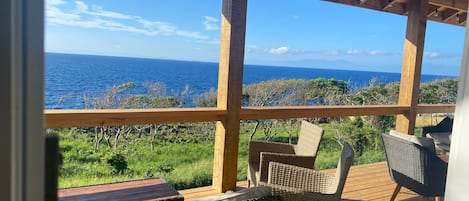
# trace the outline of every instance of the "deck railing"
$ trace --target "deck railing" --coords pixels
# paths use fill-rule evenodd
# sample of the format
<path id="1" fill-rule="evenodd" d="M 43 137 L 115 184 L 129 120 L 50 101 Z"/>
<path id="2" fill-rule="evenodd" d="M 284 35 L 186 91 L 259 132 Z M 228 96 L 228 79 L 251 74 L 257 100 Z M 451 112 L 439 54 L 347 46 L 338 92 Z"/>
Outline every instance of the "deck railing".
<path id="1" fill-rule="evenodd" d="M 46 128 L 60 128 L 83 127 L 151 124 L 168 123 L 207 122 L 213 121 L 222 122 L 217 124 L 217 129 L 230 118 L 229 111 L 217 108 L 173 108 L 171 109 L 115 109 L 93 110 L 44 110 Z M 402 105 L 365 105 L 363 106 L 294 106 L 258 107 L 244 107 L 238 110 L 240 120 L 277 119 L 300 118 L 327 117 L 354 116 L 385 115 L 406 115 L 410 114 L 411 107 Z M 214 148 L 215 157 L 214 162 L 214 174 L 213 187 L 221 192 L 230 189 L 236 189 L 237 157 L 237 148 L 239 140 L 239 124 L 238 131 L 233 131 L 229 134 L 223 133 L 217 133 L 218 140 L 223 142 Z M 416 107 L 417 113 L 453 113 L 455 110 L 455 105 L 447 104 L 432 104 L 434 105 L 421 104 Z M 220 150 L 231 150 L 230 155 L 225 159 L 219 156 L 227 156 Z M 224 172 L 223 176 L 216 175 L 215 171 L 225 170 L 230 168 L 230 171 Z M 240 121 L 231 119 L 233 124 Z"/>
<path id="2" fill-rule="evenodd" d="M 93 110 L 44 110 L 45 118 L 46 128 L 59 128 L 82 127 L 87 127 L 107 125 L 131 125 L 146 124 L 169 123 L 203 122 L 216 121 L 221 121 L 225 116 L 227 111 L 215 108 L 175 108 L 173 109 L 115 109 Z M 241 120 L 276 119 L 301 118 L 324 117 L 357 116 L 382 115 L 390 115 L 405 114 L 410 110 L 410 106 L 392 105 L 366 105 L 364 106 L 299 106 L 253 107 L 243 107 L 240 112 L 240 116 Z M 453 113 L 455 109 L 455 104 L 420 104 L 417 108 L 417 113 Z"/>

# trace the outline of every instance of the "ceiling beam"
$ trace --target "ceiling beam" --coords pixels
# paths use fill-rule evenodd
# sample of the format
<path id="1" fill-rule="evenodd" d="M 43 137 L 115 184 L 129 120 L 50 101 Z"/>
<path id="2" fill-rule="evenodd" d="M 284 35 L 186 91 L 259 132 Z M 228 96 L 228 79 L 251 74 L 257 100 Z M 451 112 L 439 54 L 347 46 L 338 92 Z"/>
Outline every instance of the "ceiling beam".
<path id="1" fill-rule="evenodd" d="M 429 4 L 443 7 L 455 9 L 460 11 L 464 11 L 467 12 L 468 8 L 468 4 L 469 0 L 429 0 Z"/>
<path id="2" fill-rule="evenodd" d="M 459 17 L 460 11 L 448 9 L 449 10 L 447 10 L 441 14 L 442 20 L 445 22 L 449 22 L 451 20 L 455 20 L 457 16 L 458 17 Z"/>
<path id="3" fill-rule="evenodd" d="M 427 13 L 427 17 L 431 17 L 431 16 L 435 15 L 435 14 L 440 7 L 435 5 L 429 5 L 428 11 Z"/>
<path id="4" fill-rule="evenodd" d="M 465 25 L 467 18 L 467 13 L 463 13 L 459 15 L 458 24 L 461 25 Z"/>

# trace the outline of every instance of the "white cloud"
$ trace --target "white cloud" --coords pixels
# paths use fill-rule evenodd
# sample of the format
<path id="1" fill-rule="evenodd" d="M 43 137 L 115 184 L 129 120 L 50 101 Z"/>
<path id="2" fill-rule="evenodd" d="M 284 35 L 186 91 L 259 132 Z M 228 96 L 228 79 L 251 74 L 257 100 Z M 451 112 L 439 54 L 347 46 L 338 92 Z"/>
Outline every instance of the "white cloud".
<path id="1" fill-rule="evenodd" d="M 197 32 L 178 31 L 175 33 L 179 36 L 181 36 L 195 39 L 204 40 L 209 39 L 209 37 L 201 34 Z"/>
<path id="2" fill-rule="evenodd" d="M 346 54 L 351 55 L 359 55 L 363 52 L 362 51 L 354 49 L 349 49 L 351 50 L 347 50 L 346 53 Z"/>
<path id="3" fill-rule="evenodd" d="M 281 46 L 283 47 L 273 48 L 265 49 L 264 52 L 266 52 L 270 54 L 277 55 L 294 54 L 300 54 L 307 53 L 307 52 L 303 50 L 293 49 L 290 48 L 285 46 Z M 258 48 L 256 47 L 248 47 L 249 51 L 254 51 Z"/>
<path id="4" fill-rule="evenodd" d="M 281 55 L 285 54 L 289 52 L 289 48 L 284 46 L 282 47 L 276 48 L 272 48 L 267 51 L 271 54 L 277 55 Z"/>
<path id="5" fill-rule="evenodd" d="M 219 28 L 219 23 L 218 25 L 219 20 L 215 18 L 208 16 L 204 16 L 204 21 L 201 23 L 204 24 L 206 30 L 210 31 L 214 30 L 218 30 Z"/>
<path id="6" fill-rule="evenodd" d="M 441 56 L 441 53 L 437 52 L 426 52 L 423 54 L 430 58 L 436 58 Z"/>
<path id="7" fill-rule="evenodd" d="M 386 53 L 380 50 L 371 50 L 367 52 L 369 53 L 368 54 L 372 56 L 376 56 L 383 55 Z"/>
<path id="8" fill-rule="evenodd" d="M 108 30 L 113 31 L 121 31 L 142 34 L 149 36 L 163 35 L 164 36 L 176 36 L 200 40 L 210 40 L 210 37 L 200 33 L 181 29 L 175 25 L 167 22 L 154 21 L 143 18 L 139 16 L 105 10 L 105 9 L 98 5 L 88 6 L 84 1 L 75 1 L 73 9 L 69 10 L 64 9 L 68 3 L 66 0 L 46 0 L 46 22 L 55 25 L 59 25 Z M 218 20 L 217 19 L 209 17 L 205 17 L 206 21 L 213 23 Z"/>
<path id="9" fill-rule="evenodd" d="M 88 11 L 88 7 L 84 2 L 80 1 L 75 1 L 75 6 L 76 4 L 75 11 L 77 13 L 87 12 Z"/>
<path id="10" fill-rule="evenodd" d="M 86 14 L 98 16 L 110 18 L 115 19 L 140 19 L 140 17 L 138 16 L 128 15 L 126 14 L 109 11 L 104 10 L 101 6 L 93 5 L 92 7 L 92 11 L 87 11 Z"/>

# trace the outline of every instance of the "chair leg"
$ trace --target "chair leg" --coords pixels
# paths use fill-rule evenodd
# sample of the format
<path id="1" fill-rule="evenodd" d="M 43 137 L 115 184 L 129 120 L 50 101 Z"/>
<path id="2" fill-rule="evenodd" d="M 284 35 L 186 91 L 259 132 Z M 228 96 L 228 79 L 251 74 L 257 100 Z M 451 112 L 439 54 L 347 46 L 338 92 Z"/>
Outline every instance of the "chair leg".
<path id="1" fill-rule="evenodd" d="M 401 186 L 400 185 L 396 185 L 396 187 L 390 200 L 390 201 L 394 201 L 397 196 L 397 195 L 399 192 L 401 188 Z"/>

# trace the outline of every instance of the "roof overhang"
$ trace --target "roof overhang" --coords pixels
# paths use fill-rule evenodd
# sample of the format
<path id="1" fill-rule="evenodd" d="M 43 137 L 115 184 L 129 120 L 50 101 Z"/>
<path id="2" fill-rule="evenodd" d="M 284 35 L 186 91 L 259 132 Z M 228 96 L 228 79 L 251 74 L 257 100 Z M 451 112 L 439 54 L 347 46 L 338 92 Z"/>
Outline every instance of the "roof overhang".
<path id="1" fill-rule="evenodd" d="M 468 0 L 429 0 L 429 5 L 427 15 L 427 19 L 433 21 L 454 25 L 461 26 L 465 26 L 466 24 L 468 5 Z M 407 3 L 413 0 L 322 0 L 325 1 L 332 2 L 359 7 L 385 12 L 406 16 L 408 12 Z"/>

